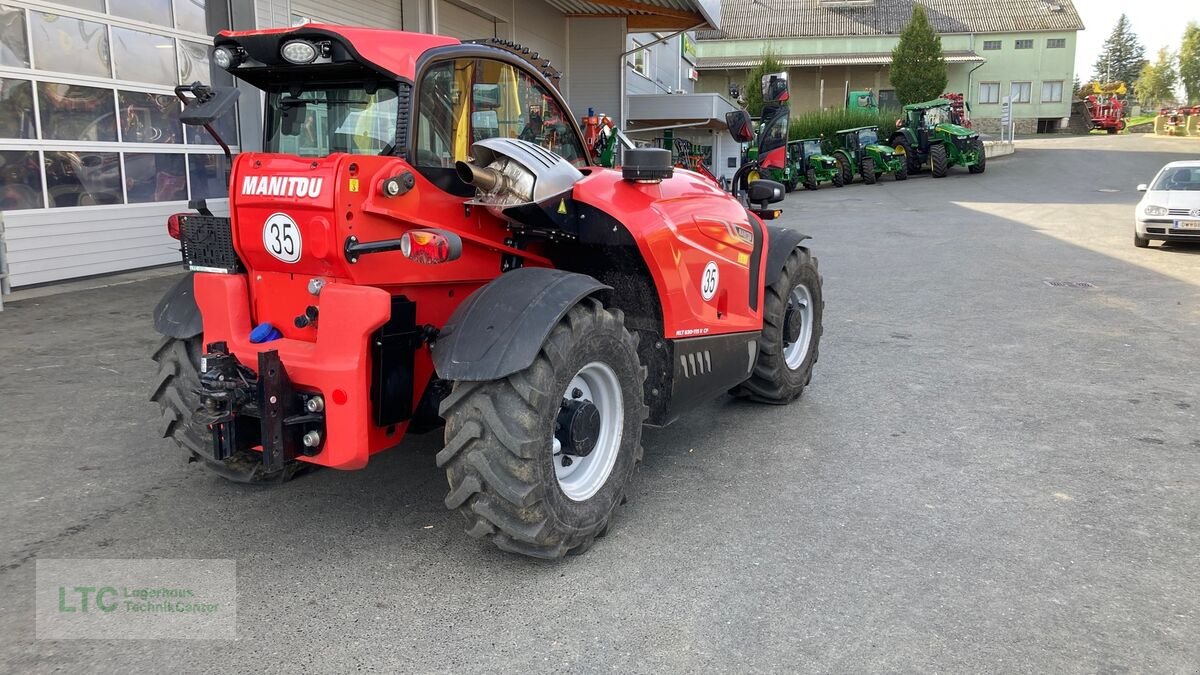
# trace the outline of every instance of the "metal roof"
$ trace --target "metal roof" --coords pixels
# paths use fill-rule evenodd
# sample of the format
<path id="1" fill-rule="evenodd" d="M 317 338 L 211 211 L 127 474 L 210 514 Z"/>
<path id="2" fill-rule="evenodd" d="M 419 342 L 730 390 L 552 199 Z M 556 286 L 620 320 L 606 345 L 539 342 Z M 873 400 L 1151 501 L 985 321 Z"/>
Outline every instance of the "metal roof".
<path id="1" fill-rule="evenodd" d="M 849 65 L 889 65 L 893 60 L 890 52 L 882 53 L 854 53 L 789 56 L 783 55 L 775 57 L 782 66 L 792 67 L 834 66 Z M 698 57 L 695 67 L 699 70 L 745 69 L 756 67 L 762 60 L 762 56 L 735 56 L 731 57 Z M 944 56 L 947 63 L 960 63 L 983 62 L 987 59 L 972 51 L 945 51 Z"/>
<path id="2" fill-rule="evenodd" d="M 915 0 L 723 0 L 720 30 L 700 32 L 697 37 L 702 40 L 866 36 L 899 34 L 910 19 Z M 933 28 L 944 34 L 1082 30 L 1084 26 L 1071 0 L 922 0 Z"/>
<path id="3" fill-rule="evenodd" d="M 703 28 L 719 29 L 721 25 L 722 7 L 721 0 L 544 0 L 548 4 L 569 16 L 591 16 L 626 17 L 630 32 L 692 28 L 699 25 Z"/>

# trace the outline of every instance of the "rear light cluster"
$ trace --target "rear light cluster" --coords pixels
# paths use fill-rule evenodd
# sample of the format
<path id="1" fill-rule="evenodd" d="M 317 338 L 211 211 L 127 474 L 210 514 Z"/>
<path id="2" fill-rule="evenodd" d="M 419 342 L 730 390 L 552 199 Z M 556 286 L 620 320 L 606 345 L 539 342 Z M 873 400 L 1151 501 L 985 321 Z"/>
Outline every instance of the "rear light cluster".
<path id="1" fill-rule="evenodd" d="M 456 237 L 452 239 L 437 231 L 431 230 L 413 230 L 402 235 L 400 243 L 401 253 L 412 261 L 425 264 L 434 264 L 446 262 L 458 258 L 461 253 L 461 241 Z"/>
<path id="2" fill-rule="evenodd" d="M 182 217 L 188 214 L 176 213 L 168 217 L 167 224 L 167 229 L 168 233 L 173 239 L 180 240 L 182 235 L 183 229 Z"/>

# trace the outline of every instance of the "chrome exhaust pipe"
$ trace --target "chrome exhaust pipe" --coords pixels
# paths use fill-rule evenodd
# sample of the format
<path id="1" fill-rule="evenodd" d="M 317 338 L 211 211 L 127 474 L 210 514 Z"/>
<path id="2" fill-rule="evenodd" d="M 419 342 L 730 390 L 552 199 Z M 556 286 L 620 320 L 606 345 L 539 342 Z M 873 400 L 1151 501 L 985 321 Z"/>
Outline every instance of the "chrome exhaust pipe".
<path id="1" fill-rule="evenodd" d="M 499 171 L 489 167 L 479 167 L 463 161 L 458 161 L 455 165 L 457 175 L 465 183 L 473 185 L 486 193 L 492 194 L 502 191 L 507 185 L 507 177 Z"/>

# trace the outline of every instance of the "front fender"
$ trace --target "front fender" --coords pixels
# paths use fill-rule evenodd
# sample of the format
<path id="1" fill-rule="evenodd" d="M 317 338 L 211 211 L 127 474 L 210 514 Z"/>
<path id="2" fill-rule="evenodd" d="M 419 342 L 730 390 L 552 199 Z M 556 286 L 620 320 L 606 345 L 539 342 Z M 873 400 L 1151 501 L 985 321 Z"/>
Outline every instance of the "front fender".
<path id="1" fill-rule="evenodd" d="M 765 284 L 769 286 L 783 268 L 790 253 L 805 240 L 811 237 L 797 231 L 779 226 L 767 226 L 769 238 Z"/>
<path id="2" fill-rule="evenodd" d="M 165 336 L 180 339 L 187 339 L 201 334 L 203 330 L 202 318 L 195 297 L 193 283 L 194 274 L 189 272 L 164 294 L 154 310 L 154 327 L 157 332 Z"/>
<path id="3" fill-rule="evenodd" d="M 590 276 L 548 268 L 520 268 L 504 274 L 478 289 L 459 305 L 440 332 L 432 349 L 433 363 L 439 378 L 452 381 L 484 381 L 500 379 L 530 366 L 552 330 L 574 305 L 587 296 L 611 288 Z"/>

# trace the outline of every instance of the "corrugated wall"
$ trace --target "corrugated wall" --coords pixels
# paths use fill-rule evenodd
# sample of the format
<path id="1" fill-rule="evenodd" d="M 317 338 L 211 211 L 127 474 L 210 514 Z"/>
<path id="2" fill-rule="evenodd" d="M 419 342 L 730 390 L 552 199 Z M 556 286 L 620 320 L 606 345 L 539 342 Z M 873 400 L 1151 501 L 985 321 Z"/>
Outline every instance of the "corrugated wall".
<path id="1" fill-rule="evenodd" d="M 619 58 L 625 47 L 625 27 L 623 18 L 568 18 L 568 63 L 564 69 L 571 73 L 563 92 L 576 115 L 583 115 L 589 107 L 612 118 L 619 128 L 624 125 L 622 120 L 623 78 L 613 76 L 625 69 Z"/>

